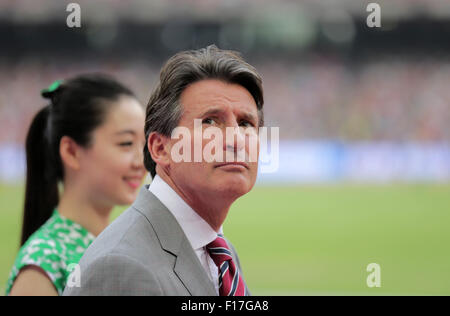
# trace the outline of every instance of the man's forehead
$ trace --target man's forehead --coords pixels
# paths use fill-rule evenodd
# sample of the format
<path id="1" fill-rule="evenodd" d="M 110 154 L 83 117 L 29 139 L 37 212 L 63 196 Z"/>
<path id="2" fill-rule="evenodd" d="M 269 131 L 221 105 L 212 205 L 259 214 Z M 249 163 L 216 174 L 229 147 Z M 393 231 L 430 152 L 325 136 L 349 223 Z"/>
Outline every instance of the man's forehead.
<path id="1" fill-rule="evenodd" d="M 237 84 L 223 82 L 218 80 L 204 80 L 190 85 L 184 90 L 181 96 L 181 103 L 185 112 L 200 114 L 208 113 L 209 114 L 218 114 L 222 111 L 230 109 L 234 111 L 245 113 L 248 115 L 257 114 L 257 107 L 252 95 L 243 87 Z"/>

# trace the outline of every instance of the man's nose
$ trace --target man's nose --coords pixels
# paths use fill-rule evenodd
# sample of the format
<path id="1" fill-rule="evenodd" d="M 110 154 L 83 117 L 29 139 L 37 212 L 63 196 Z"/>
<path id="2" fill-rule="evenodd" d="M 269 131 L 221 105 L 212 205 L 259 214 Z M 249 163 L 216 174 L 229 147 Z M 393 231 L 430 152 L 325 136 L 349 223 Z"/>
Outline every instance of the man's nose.
<path id="1" fill-rule="evenodd" d="M 227 127 L 224 137 L 225 137 L 224 142 L 225 147 L 224 149 L 225 151 L 234 152 L 238 152 L 244 149 L 245 147 L 245 137 L 244 133 L 241 129 L 237 124 L 233 124 L 235 125 Z"/>

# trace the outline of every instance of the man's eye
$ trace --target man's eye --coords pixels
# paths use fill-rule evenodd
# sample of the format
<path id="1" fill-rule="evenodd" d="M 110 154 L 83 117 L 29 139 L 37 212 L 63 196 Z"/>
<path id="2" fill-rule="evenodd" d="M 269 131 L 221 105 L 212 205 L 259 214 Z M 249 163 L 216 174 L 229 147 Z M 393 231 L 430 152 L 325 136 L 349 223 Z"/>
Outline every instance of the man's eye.
<path id="1" fill-rule="evenodd" d="M 214 119 L 210 118 L 206 118 L 202 120 L 202 123 L 208 124 L 212 124 L 214 123 Z"/>
<path id="2" fill-rule="evenodd" d="M 240 126 L 250 127 L 254 127 L 254 124 L 248 121 L 245 120 L 240 122 Z"/>

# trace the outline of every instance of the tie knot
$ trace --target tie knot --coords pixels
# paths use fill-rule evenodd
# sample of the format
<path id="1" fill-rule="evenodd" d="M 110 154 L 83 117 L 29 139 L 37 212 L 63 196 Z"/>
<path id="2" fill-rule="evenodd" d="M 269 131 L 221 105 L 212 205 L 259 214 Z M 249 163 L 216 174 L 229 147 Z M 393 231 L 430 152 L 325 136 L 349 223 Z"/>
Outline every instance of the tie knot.
<path id="1" fill-rule="evenodd" d="M 232 260 L 232 255 L 227 243 L 222 235 L 218 234 L 218 237 L 212 242 L 206 246 L 207 249 L 209 253 L 212 258 L 216 263 L 216 264 L 220 265 L 219 261 L 220 262 L 222 262 L 228 260 Z"/>
<path id="2" fill-rule="evenodd" d="M 229 248 L 226 241 L 223 236 L 224 235 L 218 234 L 216 239 L 207 245 L 208 250 L 214 248 L 224 248 L 228 250 L 229 250 Z"/>

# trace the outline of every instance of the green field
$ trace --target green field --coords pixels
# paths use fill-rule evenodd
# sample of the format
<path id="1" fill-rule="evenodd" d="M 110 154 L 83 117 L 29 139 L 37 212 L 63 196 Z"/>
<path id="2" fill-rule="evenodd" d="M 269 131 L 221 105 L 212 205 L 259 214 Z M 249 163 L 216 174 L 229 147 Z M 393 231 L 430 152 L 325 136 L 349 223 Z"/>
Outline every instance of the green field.
<path id="1" fill-rule="evenodd" d="M 343 184 L 324 186 L 258 187 L 235 203 L 224 226 L 224 233 L 233 242 L 239 253 L 245 278 L 253 295 L 380 295 L 425 294 L 450 295 L 450 185 L 408 185 L 404 184 L 382 185 L 359 185 Z M 23 188 L 19 186 L 0 186 L 0 250 L 2 254 L 0 265 L 0 288 L 4 288 L 8 274 L 18 248 L 22 210 Z M 381 268 L 381 288 L 369 288 L 365 282 L 369 273 L 365 270 L 369 263 L 378 263 Z M 122 210 L 116 209 L 114 217 Z"/>

